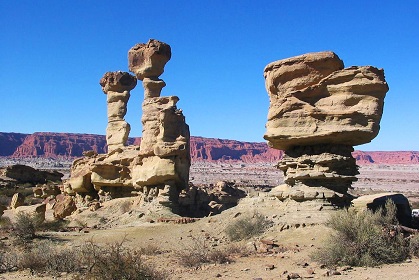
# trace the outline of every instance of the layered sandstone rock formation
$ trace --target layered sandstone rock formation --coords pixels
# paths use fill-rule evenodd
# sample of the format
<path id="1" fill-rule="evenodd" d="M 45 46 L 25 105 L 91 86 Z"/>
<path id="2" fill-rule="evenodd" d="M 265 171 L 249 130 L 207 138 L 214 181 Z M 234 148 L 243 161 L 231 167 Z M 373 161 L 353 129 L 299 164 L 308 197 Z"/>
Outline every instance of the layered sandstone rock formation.
<path id="1" fill-rule="evenodd" d="M 145 44 L 138 44 L 131 48 L 128 53 L 129 67 L 130 71 L 134 72 L 137 78 L 143 81 L 144 93 L 144 100 L 142 106 L 143 115 L 141 120 L 143 125 L 142 136 L 140 147 L 140 154 L 143 158 L 142 162 L 134 167 L 133 174 L 133 182 L 137 185 L 141 186 L 158 185 L 168 181 L 172 181 L 182 189 L 187 186 L 189 178 L 189 170 L 191 162 L 190 157 L 190 146 L 189 148 L 190 137 L 189 128 L 185 121 L 182 111 L 176 108 L 176 104 L 180 98 L 176 96 L 160 97 L 162 88 L 165 86 L 165 82 L 158 77 L 164 72 L 164 67 L 171 57 L 171 50 L 170 46 L 162 42 L 151 39 Z M 172 188 L 169 183 L 168 188 Z M 170 193 L 178 191 L 169 191 Z"/>
<path id="2" fill-rule="evenodd" d="M 130 125 L 124 120 L 127 110 L 127 105 L 130 95 L 130 91 L 136 86 L 137 82 L 135 77 L 126 72 L 116 71 L 118 72 L 107 72 L 100 81 L 100 84 L 104 93 L 107 94 L 107 107 L 108 125 L 106 131 L 106 135 L 108 150 L 110 152 L 116 149 L 126 146 L 130 130 Z"/>
<path id="3" fill-rule="evenodd" d="M 69 194 L 81 194 L 89 200 L 97 195 L 103 199 L 134 195 L 141 195 L 145 201 L 156 200 L 162 205 L 175 207 L 180 191 L 186 188 L 189 180 L 190 156 L 190 138 L 189 129 L 181 110 L 177 109 L 176 104 L 179 98 L 175 96 L 160 97 L 161 91 L 165 84 L 159 77 L 163 72 L 165 65 L 171 56 L 170 45 L 151 39 L 148 43 L 135 45 L 128 53 L 129 69 L 135 73 L 135 77 L 126 72 L 107 72 L 100 81 L 103 91 L 107 94 L 108 116 L 108 122 L 106 138 L 108 149 L 107 154 L 98 154 L 93 151 L 84 153 L 85 157 L 77 160 L 73 163 L 70 180 L 66 190 Z M 144 95 L 142 122 L 143 126 L 143 136 L 140 142 L 140 146 L 127 144 L 130 126 L 124 119 L 131 90 L 136 86 L 137 78 L 143 81 Z"/>
<path id="4" fill-rule="evenodd" d="M 268 141 L 268 146 L 286 151 L 284 157 L 277 167 L 284 172 L 286 185 L 277 188 L 279 198 L 284 199 L 288 197 L 298 200 L 323 198 L 331 200 L 345 195 L 352 182 L 356 180 L 357 168 L 355 161 L 351 154 L 353 146 L 370 142 L 378 133 L 380 120 L 383 110 L 384 98 L 388 89 L 383 70 L 370 66 L 345 68 L 338 56 L 332 52 L 321 52 L 307 54 L 274 62 L 266 66 L 264 72 L 266 86 L 270 99 L 270 105 L 264 138 Z"/>

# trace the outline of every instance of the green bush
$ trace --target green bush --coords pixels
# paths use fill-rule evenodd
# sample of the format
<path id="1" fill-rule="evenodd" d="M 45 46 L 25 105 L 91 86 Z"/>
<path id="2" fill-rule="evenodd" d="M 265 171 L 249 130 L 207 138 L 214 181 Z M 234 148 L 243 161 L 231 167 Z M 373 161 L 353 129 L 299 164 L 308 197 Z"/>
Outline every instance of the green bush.
<path id="1" fill-rule="evenodd" d="M 235 221 L 233 221 L 230 225 L 226 227 L 225 232 L 228 238 L 232 241 L 238 241 L 248 239 L 255 236 L 262 234 L 266 229 L 270 227 L 272 223 L 264 216 L 259 213 L 255 212 L 252 216 L 248 216 L 240 218 Z"/>
<path id="2" fill-rule="evenodd" d="M 409 251 L 408 244 L 401 233 L 397 231 L 396 207 L 392 201 L 388 200 L 384 209 L 374 212 L 369 210 L 357 212 L 353 209 L 340 211 L 332 215 L 329 220 L 329 226 L 336 231 L 326 242 L 323 248 L 316 252 L 312 255 L 313 259 L 328 266 L 344 265 L 359 266 L 376 266 L 382 264 L 394 263 L 402 261 L 408 257 Z"/>
<path id="3" fill-rule="evenodd" d="M 419 257 L 419 234 L 414 234 L 416 235 L 411 236 L 409 244 L 411 256 L 412 255 L 416 257 Z"/>

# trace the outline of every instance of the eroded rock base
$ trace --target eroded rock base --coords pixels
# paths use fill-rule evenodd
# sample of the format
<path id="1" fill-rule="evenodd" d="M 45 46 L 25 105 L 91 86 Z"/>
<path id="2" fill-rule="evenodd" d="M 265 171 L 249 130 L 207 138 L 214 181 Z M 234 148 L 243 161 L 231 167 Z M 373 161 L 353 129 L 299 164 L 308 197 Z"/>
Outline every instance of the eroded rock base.
<path id="1" fill-rule="evenodd" d="M 275 188 L 276 196 L 282 200 L 289 198 L 300 201 L 320 199 L 338 203 L 348 200 L 347 192 L 352 183 L 357 180 L 356 175 L 359 174 L 355 159 L 352 157 L 353 147 L 348 145 L 328 144 L 320 144 L 309 146 L 296 146 L 285 151 L 283 159 L 278 163 L 277 167 L 284 172 L 285 184 Z"/>

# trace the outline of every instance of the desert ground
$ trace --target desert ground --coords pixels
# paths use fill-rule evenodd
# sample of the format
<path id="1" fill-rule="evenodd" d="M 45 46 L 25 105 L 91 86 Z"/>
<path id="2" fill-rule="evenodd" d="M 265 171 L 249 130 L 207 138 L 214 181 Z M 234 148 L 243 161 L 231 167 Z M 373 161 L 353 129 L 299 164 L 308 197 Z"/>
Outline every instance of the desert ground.
<path id="1" fill-rule="evenodd" d="M 331 206 L 321 206 L 314 202 L 299 203 L 291 201 L 282 202 L 273 197 L 263 188 L 257 188 L 240 201 L 237 206 L 224 211 L 218 215 L 207 217 L 185 224 L 178 224 L 171 222 L 159 222 L 158 217 L 175 217 L 163 209 L 155 211 L 138 207 L 135 198 L 114 199 L 103 204 L 101 208 L 93 212 L 89 210 L 81 211 L 68 217 L 70 224 L 76 230 L 64 232 L 42 232 L 42 236 L 47 237 L 64 246 L 78 246 L 84 242 L 91 240 L 100 243 L 124 242 L 130 248 L 143 250 L 145 262 L 167 273 L 169 279 L 292 279 L 298 276 L 303 279 L 419 279 L 419 259 L 414 258 L 401 263 L 372 268 L 354 267 L 338 267 L 332 276 L 330 270 L 311 260 L 310 254 L 320 247 L 331 231 L 326 225 L 329 215 L 335 211 Z M 195 184 L 213 184 L 221 180 L 233 181 L 239 186 L 274 186 L 280 184 L 283 179 L 279 171 L 274 168 L 273 164 L 213 163 L 193 163 L 191 170 L 191 181 Z M 367 165 L 360 167 L 359 181 L 354 184 L 353 193 L 359 194 L 389 191 L 402 192 L 413 200 L 419 196 L 419 165 Z M 256 213 L 260 213 L 272 223 L 265 232 L 248 240 L 233 242 L 228 239 L 225 231 L 228 225 L 243 217 L 250 217 Z M 204 250 L 235 251 L 229 255 L 229 262 L 221 264 L 203 264 L 193 268 L 182 265 L 181 255 Z M 29 271 L 0 273 L 0 279 L 55 279 L 52 277 L 33 274 Z M 50 169 L 66 170 L 66 163 L 48 163 Z M 75 275 L 63 273 L 57 279 L 75 279 Z M 275 244 L 275 250 L 266 250 L 263 244 L 267 242 Z M 6 210 L 5 215 L 13 219 L 13 210 Z M 47 210 L 47 219 L 52 219 L 51 210 Z"/>

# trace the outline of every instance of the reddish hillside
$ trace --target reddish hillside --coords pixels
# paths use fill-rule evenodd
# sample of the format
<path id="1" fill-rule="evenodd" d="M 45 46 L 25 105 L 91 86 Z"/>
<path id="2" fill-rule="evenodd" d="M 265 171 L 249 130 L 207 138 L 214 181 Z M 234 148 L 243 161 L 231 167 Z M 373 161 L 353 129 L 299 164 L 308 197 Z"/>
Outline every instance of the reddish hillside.
<path id="1" fill-rule="evenodd" d="M 413 151 L 400 151 L 392 152 L 388 151 L 384 152 L 376 151 L 370 152 L 358 151 L 354 151 L 353 155 L 359 165 L 366 164 L 419 164 L 419 152 Z"/>
<path id="2" fill-rule="evenodd" d="M 100 135 L 86 134 L 58 133 L 41 133 L 37 132 L 26 136 L 22 144 L 15 149 L 11 156 L 16 157 L 48 157 L 52 158 L 61 157 L 80 157 L 84 151 L 93 150 L 99 153 L 105 153 L 106 140 L 105 136 Z"/>
<path id="3" fill-rule="evenodd" d="M 23 157 L 45 157 L 49 158 L 66 157 L 78 157 L 82 156 L 83 151 L 93 150 L 99 153 L 106 153 L 106 138 L 104 135 L 84 134 L 62 133 L 38 133 L 31 134 L 9 133 L 0 133 L 0 156 Z M 240 141 L 198 137 L 191 137 L 191 155 L 192 161 L 218 161 L 233 160 L 247 162 L 276 162 L 280 160 L 283 154 L 282 151 L 269 148 L 266 143 L 260 142 L 244 142 Z M 369 164 L 419 164 L 419 152 L 371 152 L 355 151 L 352 155 L 356 158 L 358 165 Z M 140 145 L 141 138 L 129 138 L 128 144 L 133 145 Z"/>
<path id="4" fill-rule="evenodd" d="M 4 133 L 0 132 L 0 156 L 8 156 L 12 155 L 17 148 L 22 144 L 27 134 L 15 133 Z"/>
<path id="5" fill-rule="evenodd" d="M 243 142 L 232 140 L 217 139 L 213 138 L 191 137 L 191 158 L 195 161 L 205 160 L 209 161 L 226 160 L 240 160 L 244 162 L 274 162 L 279 160 L 282 156 L 283 152 L 278 150 L 270 149 L 265 143 L 257 142 Z"/>

